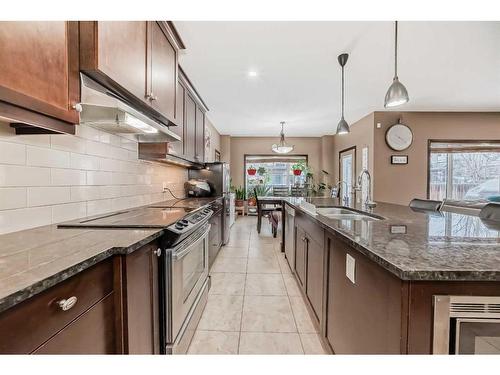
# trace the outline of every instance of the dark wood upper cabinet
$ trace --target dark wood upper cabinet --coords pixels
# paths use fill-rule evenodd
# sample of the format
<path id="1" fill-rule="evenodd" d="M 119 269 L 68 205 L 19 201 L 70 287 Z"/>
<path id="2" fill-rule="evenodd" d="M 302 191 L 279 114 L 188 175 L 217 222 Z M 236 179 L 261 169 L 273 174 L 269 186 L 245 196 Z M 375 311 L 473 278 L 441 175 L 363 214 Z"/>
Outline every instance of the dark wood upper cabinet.
<path id="1" fill-rule="evenodd" d="M 81 70 L 100 81 L 113 82 L 143 101 L 149 103 L 146 97 L 147 73 L 147 37 L 148 23 L 144 21 L 93 21 L 91 22 L 80 22 L 80 48 Z"/>
<path id="2" fill-rule="evenodd" d="M 205 115 L 203 111 L 197 106 L 196 113 L 196 118 L 195 141 L 195 160 L 200 162 L 204 162 L 204 154 L 205 142 L 204 138 L 205 132 Z"/>
<path id="3" fill-rule="evenodd" d="M 186 139 L 185 134 L 185 103 L 186 89 L 182 83 L 178 82 L 177 88 L 176 117 L 176 125 L 170 128 L 173 132 L 181 137 L 181 141 L 173 142 L 169 142 L 168 153 L 174 155 L 184 158 L 185 156 L 185 143 Z"/>
<path id="4" fill-rule="evenodd" d="M 176 122 L 177 85 L 178 77 L 178 51 L 168 37 L 168 32 L 163 25 L 157 22 L 150 22 L 151 46 L 150 50 L 151 58 L 151 68 L 150 89 L 149 98 L 154 109 L 155 109 L 173 122 Z"/>
<path id="5" fill-rule="evenodd" d="M 80 23 L 80 67 L 82 71 L 110 89 L 122 96 L 124 100 L 136 108 L 146 112 L 149 116 L 167 125 L 176 123 L 177 84 L 178 68 L 178 50 L 184 48 L 183 44 L 171 22 L 159 21 L 88 21 Z"/>
<path id="6" fill-rule="evenodd" d="M 196 119 L 197 111 L 196 104 L 194 100 L 190 94 L 185 94 L 185 116 L 184 127 L 185 125 L 184 134 L 185 135 L 184 142 L 184 154 L 187 160 L 195 160 L 196 147 L 195 143 L 196 123 Z"/>
<path id="7" fill-rule="evenodd" d="M 72 107 L 80 101 L 78 45 L 78 22 L 55 21 L 51 22 L 46 21 L 38 22 L 0 22 L 0 115 L 10 120 L 14 123 L 23 123 L 54 131 L 74 134 L 74 125 L 79 122 L 78 112 Z"/>

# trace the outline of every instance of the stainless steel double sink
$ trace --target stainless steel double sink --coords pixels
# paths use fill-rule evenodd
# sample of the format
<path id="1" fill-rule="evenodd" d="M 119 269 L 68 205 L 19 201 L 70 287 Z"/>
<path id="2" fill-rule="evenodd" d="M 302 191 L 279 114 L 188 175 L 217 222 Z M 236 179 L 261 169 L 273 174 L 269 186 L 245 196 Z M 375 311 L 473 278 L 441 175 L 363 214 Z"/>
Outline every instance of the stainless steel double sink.
<path id="1" fill-rule="evenodd" d="M 384 218 L 380 216 L 372 214 L 362 212 L 343 207 L 317 207 L 316 212 L 321 215 L 329 218 L 341 220 L 358 220 L 373 221 L 384 220 Z"/>

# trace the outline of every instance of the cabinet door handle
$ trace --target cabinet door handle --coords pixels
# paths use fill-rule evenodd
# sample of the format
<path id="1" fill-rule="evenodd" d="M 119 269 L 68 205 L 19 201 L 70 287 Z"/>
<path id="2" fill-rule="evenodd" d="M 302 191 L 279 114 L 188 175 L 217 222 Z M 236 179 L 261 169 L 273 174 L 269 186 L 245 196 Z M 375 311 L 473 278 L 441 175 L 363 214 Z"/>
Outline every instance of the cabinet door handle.
<path id="1" fill-rule="evenodd" d="M 307 238 L 303 237 L 301 239 L 303 242 L 307 240 L 305 239 Z"/>
<path id="2" fill-rule="evenodd" d="M 77 301 L 78 300 L 76 296 L 72 296 L 67 299 L 63 299 L 57 302 L 57 303 L 59 307 L 62 311 L 67 311 L 74 307 L 76 305 Z"/>
<path id="3" fill-rule="evenodd" d="M 75 103 L 77 104 L 72 105 L 72 109 L 73 109 L 77 112 L 79 113 L 82 112 L 83 108 L 81 104 L 79 103 Z"/>
<path id="4" fill-rule="evenodd" d="M 153 251 L 153 253 L 158 257 L 160 257 L 162 253 L 162 252 L 161 248 L 159 248 Z"/>

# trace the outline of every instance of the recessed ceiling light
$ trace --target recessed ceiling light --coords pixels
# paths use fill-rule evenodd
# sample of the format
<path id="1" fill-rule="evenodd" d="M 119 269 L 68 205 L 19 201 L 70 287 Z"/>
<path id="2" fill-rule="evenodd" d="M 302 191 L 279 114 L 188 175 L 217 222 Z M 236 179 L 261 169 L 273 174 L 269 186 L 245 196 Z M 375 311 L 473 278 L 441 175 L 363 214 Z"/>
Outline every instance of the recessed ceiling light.
<path id="1" fill-rule="evenodd" d="M 251 77 L 255 77 L 259 74 L 255 71 L 252 70 L 248 72 L 248 76 Z"/>

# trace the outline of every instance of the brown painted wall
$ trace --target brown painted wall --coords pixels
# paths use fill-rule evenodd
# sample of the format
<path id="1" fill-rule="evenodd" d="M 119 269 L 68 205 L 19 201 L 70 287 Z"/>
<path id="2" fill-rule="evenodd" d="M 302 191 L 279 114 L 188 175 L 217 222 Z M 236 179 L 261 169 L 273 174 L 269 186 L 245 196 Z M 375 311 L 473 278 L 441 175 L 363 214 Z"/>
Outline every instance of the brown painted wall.
<path id="1" fill-rule="evenodd" d="M 374 200 L 406 205 L 415 197 L 422 198 L 427 198 L 428 139 L 468 140 L 472 139 L 487 140 L 500 139 L 500 113 L 414 112 L 374 112 L 374 150 L 375 154 L 374 177 Z M 388 128 L 397 121 L 400 116 L 403 123 L 410 127 L 414 136 L 413 143 L 408 150 L 400 152 L 393 151 L 385 144 L 385 134 Z M 390 155 L 408 155 L 409 161 L 407 165 L 390 165 Z M 382 128 L 376 129 L 376 123 L 380 123 Z"/>
<path id="2" fill-rule="evenodd" d="M 323 137 L 326 141 L 324 147 L 327 149 L 322 152 L 324 158 L 322 163 L 323 167 L 330 175 L 329 180 L 334 183 L 339 182 L 339 152 L 354 146 L 356 146 L 356 176 L 362 171 L 362 148 L 368 146 L 368 169 L 373 175 L 374 157 L 374 148 L 373 144 L 374 138 L 374 115 L 373 113 L 366 116 L 357 122 L 351 125 L 350 129 L 350 133 L 342 135 L 327 136 Z"/>
<path id="3" fill-rule="evenodd" d="M 233 185 L 237 187 L 244 184 L 244 154 L 270 155 L 275 155 L 271 150 L 271 145 L 278 141 L 277 137 L 230 137 L 230 162 L 231 176 Z M 322 145 L 320 137 L 300 137 L 302 138 L 287 137 L 286 142 L 295 145 L 294 151 L 289 155 L 308 155 L 308 162 L 312 169 L 315 178 L 321 178 L 321 150 Z M 228 149 L 225 143 L 223 136 L 223 149 Z"/>

